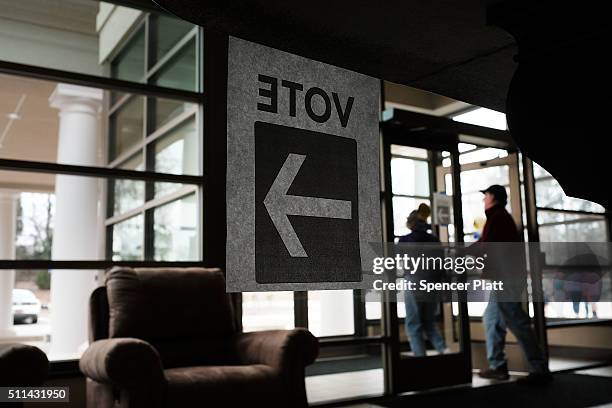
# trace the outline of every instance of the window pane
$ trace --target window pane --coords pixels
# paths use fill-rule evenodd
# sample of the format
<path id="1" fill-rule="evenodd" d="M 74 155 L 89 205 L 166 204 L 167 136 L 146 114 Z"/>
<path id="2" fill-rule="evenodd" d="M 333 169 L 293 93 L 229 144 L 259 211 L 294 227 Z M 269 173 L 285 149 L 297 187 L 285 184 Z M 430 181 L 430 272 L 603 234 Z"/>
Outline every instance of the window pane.
<path id="1" fill-rule="evenodd" d="M 187 174 L 194 175 L 198 173 L 197 168 L 197 132 L 195 119 L 189 120 L 155 142 L 155 172 L 175 174 Z"/>
<path id="2" fill-rule="evenodd" d="M 290 329 L 294 328 L 294 311 L 293 292 L 283 291 L 285 292 L 242 292 L 242 306 L 243 312 L 242 319 L 243 329 L 245 332 L 275 329 Z"/>
<path id="3" fill-rule="evenodd" d="M 393 194 L 398 194 L 415 196 L 429 196 L 429 171 L 428 162 L 424 161 L 396 157 L 391 159 L 392 187 Z"/>
<path id="4" fill-rule="evenodd" d="M 144 233 L 144 215 L 140 214 L 112 226 L 112 261 L 126 261 L 143 260 L 144 255 L 143 251 Z"/>
<path id="5" fill-rule="evenodd" d="M 355 330 L 354 319 L 354 313 L 353 290 L 324 290 L 322 291 L 308 291 L 308 325 L 309 329 L 315 336 L 322 337 L 326 336 L 349 335 L 354 334 Z"/>
<path id="6" fill-rule="evenodd" d="M 181 39 L 195 26 L 185 21 L 164 15 L 158 15 L 151 18 L 151 40 L 154 45 L 151 50 L 151 53 L 150 68 L 158 61 Z"/>
<path id="7" fill-rule="evenodd" d="M 194 175 L 198 173 L 198 168 L 197 164 L 198 160 L 198 145 L 196 124 L 195 119 L 190 120 L 159 140 L 155 142 L 154 146 L 155 152 L 155 171 L 162 173 Z M 175 191 L 182 186 L 176 183 L 155 183 L 155 196 L 157 197 Z"/>
<path id="8" fill-rule="evenodd" d="M 145 75 L 145 66 L 144 62 L 145 58 L 145 42 L 144 25 L 126 45 L 118 56 L 113 61 L 111 65 L 111 75 L 115 78 L 137 82 L 143 82 Z"/>
<path id="9" fill-rule="evenodd" d="M 490 148 L 483 148 L 460 154 L 459 159 L 460 164 L 465 164 L 470 163 L 481 162 L 499 158 L 507 157 L 508 154 L 506 150 L 502 149 Z"/>
<path id="10" fill-rule="evenodd" d="M 158 129 L 176 117 L 187 111 L 194 110 L 196 105 L 191 103 L 168 99 L 158 98 L 150 98 L 148 102 L 150 106 L 150 111 L 152 118 L 149 123 L 151 124 L 150 133 Z"/>
<path id="11" fill-rule="evenodd" d="M 396 145 L 392 144 L 390 150 L 391 148 L 391 154 L 394 155 L 426 159 L 428 158 L 428 153 L 426 149 L 417 148 L 408 146 L 400 145 Z"/>
<path id="12" fill-rule="evenodd" d="M 452 119 L 460 122 L 497 129 L 502 130 L 507 130 L 506 117 L 504 113 L 485 108 L 479 108 L 474 110 L 455 116 Z"/>
<path id="13" fill-rule="evenodd" d="M 553 178 L 546 178 L 542 179 L 536 179 L 536 202 L 537 206 L 542 207 L 571 210 L 598 212 L 605 212 L 605 209 L 599 204 L 585 200 L 566 196 L 558 182 Z"/>
<path id="14" fill-rule="evenodd" d="M 461 173 L 462 204 L 465 240 L 469 242 L 475 241 L 480 237 L 486 218 L 483 201 L 483 194 L 479 191 L 491 185 L 496 184 L 504 186 L 509 194 L 508 186 L 509 182 L 509 166 L 504 165 L 460 172 Z M 510 210 L 512 197 L 508 196 L 508 203 L 505 209 Z"/>
<path id="15" fill-rule="evenodd" d="M 192 261 L 198 259 L 197 208 L 196 195 L 192 194 L 184 198 L 169 203 L 154 210 L 154 259 L 157 261 Z"/>
<path id="16" fill-rule="evenodd" d="M 143 181 L 124 179 L 117 179 L 109 181 L 114 187 L 112 191 L 114 192 L 113 201 L 113 207 L 110 216 L 121 214 L 138 207 L 144 204 L 145 188 L 145 184 Z M 119 166 L 120 169 L 137 170 L 144 170 L 144 165 L 141 152 L 137 154 Z"/>
<path id="17" fill-rule="evenodd" d="M 112 161 L 125 152 L 143 140 L 143 133 L 144 117 L 143 108 L 144 98 L 140 97 L 133 97 L 123 106 L 110 116 L 110 139 L 109 144 L 110 148 L 109 155 L 109 161 Z"/>
<path id="18" fill-rule="evenodd" d="M 605 242 L 608 240 L 606 222 L 605 218 L 601 216 L 577 214 L 572 214 L 559 212 L 543 211 L 538 211 L 538 218 L 540 241 L 545 242 Z"/>
<path id="19" fill-rule="evenodd" d="M 406 197 L 397 197 L 397 196 L 392 199 L 394 223 L 394 236 L 400 236 L 408 234 L 410 231 L 405 224 L 410 213 L 418 208 L 419 204 L 424 203 L 428 205 L 431 205 L 429 200 L 425 199 L 418 199 Z"/>
<path id="20" fill-rule="evenodd" d="M 196 58 L 195 41 L 191 41 L 170 60 L 155 77 L 154 84 L 159 86 L 192 91 L 196 91 Z"/>
<path id="21" fill-rule="evenodd" d="M 15 259 L 51 259 L 51 254 L 55 209 L 55 194 L 21 192 L 18 196 L 17 222 L 16 225 Z"/>

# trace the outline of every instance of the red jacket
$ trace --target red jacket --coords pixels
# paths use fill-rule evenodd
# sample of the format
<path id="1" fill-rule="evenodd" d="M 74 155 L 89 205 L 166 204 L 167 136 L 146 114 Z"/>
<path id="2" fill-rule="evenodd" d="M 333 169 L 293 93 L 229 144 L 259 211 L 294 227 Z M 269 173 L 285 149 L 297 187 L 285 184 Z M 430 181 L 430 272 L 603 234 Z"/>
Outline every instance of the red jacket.
<path id="1" fill-rule="evenodd" d="M 505 209 L 502 205 L 497 205 L 485 211 L 487 218 L 482 234 L 476 245 L 471 246 L 468 251 L 474 253 L 487 254 L 488 258 L 486 263 L 487 267 L 483 270 L 482 279 L 505 279 L 507 283 L 514 282 L 520 282 L 526 273 L 526 269 L 524 253 L 524 247 L 515 245 L 488 245 L 485 243 L 506 242 L 520 242 L 522 241 L 513 218 Z"/>
<path id="2" fill-rule="evenodd" d="M 487 219 L 480 238 L 477 242 L 521 242 L 522 240 L 519 234 L 514 220 L 510 214 L 506 211 L 504 207 L 500 205 L 497 205 L 485 211 Z"/>

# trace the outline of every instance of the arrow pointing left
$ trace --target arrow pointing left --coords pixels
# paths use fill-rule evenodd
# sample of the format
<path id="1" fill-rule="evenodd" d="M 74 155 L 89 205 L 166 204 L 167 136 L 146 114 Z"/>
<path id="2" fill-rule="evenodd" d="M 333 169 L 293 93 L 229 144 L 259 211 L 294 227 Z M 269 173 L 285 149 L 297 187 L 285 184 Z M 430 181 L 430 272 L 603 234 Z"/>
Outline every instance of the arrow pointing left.
<path id="1" fill-rule="evenodd" d="M 264 200 L 264 204 L 271 219 L 291 257 L 308 257 L 295 231 L 288 218 L 288 215 L 341 219 L 352 219 L 351 201 L 312 197 L 296 196 L 287 194 L 307 155 L 290 153 L 285 161 Z"/>

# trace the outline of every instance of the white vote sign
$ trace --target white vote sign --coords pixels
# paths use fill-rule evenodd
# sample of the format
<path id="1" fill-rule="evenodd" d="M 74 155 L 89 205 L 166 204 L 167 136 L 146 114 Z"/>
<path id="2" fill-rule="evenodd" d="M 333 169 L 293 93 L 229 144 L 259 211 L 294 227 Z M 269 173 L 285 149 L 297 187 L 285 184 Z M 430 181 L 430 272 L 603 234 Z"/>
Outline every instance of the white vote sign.
<path id="1" fill-rule="evenodd" d="M 379 187 L 379 80 L 363 75 L 235 38 L 230 37 L 228 55 L 227 129 L 227 251 L 226 255 L 227 287 L 229 291 L 304 290 L 366 288 L 363 271 L 371 270 L 372 244 L 381 242 Z"/>

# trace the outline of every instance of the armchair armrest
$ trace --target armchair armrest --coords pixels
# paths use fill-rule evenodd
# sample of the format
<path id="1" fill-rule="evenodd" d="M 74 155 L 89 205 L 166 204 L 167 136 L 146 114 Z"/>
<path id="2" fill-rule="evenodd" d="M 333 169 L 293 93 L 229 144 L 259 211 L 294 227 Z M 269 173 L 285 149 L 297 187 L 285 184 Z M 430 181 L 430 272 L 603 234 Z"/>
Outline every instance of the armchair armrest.
<path id="1" fill-rule="evenodd" d="M 80 359 L 79 366 L 84 375 L 98 382 L 109 384 L 122 388 L 130 389 L 148 387 L 159 387 L 165 384 L 165 378 L 160 357 L 152 345 L 142 340 L 131 338 L 115 338 L 95 341 L 89 346 Z"/>
<path id="2" fill-rule="evenodd" d="M 241 364 L 264 364 L 280 370 L 287 369 L 297 364 L 304 367 L 313 363 L 318 355 L 319 351 L 319 344 L 317 339 L 308 330 L 301 328 L 291 330 L 277 330 L 243 333 L 239 335 L 236 341 L 237 355 Z"/>
<path id="3" fill-rule="evenodd" d="M 35 386 L 42 385 L 47 377 L 49 367 L 49 363 L 47 357 L 44 352 L 36 347 L 22 344 L 11 343 L 0 344 L 0 386 Z"/>

